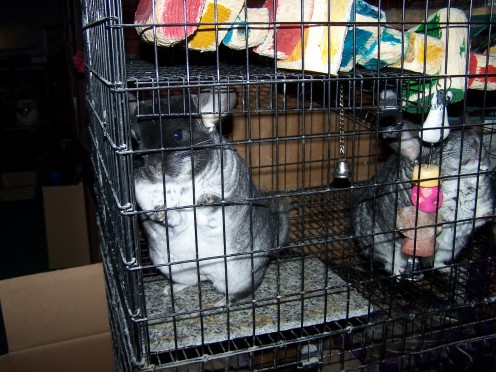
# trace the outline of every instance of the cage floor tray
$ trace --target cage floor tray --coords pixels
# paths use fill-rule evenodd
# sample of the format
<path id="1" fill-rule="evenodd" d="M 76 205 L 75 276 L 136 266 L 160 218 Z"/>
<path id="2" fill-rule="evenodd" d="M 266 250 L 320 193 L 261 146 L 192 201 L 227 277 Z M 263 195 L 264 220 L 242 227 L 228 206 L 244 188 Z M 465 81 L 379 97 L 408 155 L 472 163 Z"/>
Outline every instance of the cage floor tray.
<path id="1" fill-rule="evenodd" d="M 150 278 L 145 283 L 145 292 L 149 323 L 150 347 L 152 352 L 158 352 L 251 336 L 287 330 L 367 314 L 370 305 L 356 290 L 352 288 L 318 259 L 310 256 L 285 258 L 271 263 L 262 283 L 255 293 L 255 301 L 245 300 L 228 308 L 224 306 L 215 306 L 216 302 L 222 299 L 223 295 L 214 290 L 210 282 L 202 282 L 200 288 L 194 286 L 175 294 L 174 313 L 170 296 L 164 296 L 161 291 L 168 282 L 164 279 Z"/>

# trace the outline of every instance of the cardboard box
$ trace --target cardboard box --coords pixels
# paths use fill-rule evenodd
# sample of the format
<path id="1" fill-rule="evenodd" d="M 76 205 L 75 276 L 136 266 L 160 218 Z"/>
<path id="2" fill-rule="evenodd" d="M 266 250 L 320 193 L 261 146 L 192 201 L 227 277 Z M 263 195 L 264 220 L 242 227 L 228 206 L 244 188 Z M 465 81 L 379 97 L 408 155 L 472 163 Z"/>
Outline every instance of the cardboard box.
<path id="1" fill-rule="evenodd" d="M 113 359 L 102 265 L 97 264 L 22 277 L 0 281 L 0 300 L 9 351 L 7 354 L 0 356 L 0 371 L 10 372 L 37 371 L 105 372 L 115 370 Z"/>
<path id="2" fill-rule="evenodd" d="M 37 171 L 27 171 L 25 172 L 21 172 L 5 173 L 0 176 L 0 201 L 2 202 L 26 200 L 30 200 L 35 198 L 37 182 Z"/>
<path id="3" fill-rule="evenodd" d="M 83 183 L 75 185 L 53 186 L 42 186 L 45 221 L 45 225 L 49 263 L 49 268 L 54 269 L 74 267 L 91 264 L 90 243 L 86 211 L 85 194 Z"/>

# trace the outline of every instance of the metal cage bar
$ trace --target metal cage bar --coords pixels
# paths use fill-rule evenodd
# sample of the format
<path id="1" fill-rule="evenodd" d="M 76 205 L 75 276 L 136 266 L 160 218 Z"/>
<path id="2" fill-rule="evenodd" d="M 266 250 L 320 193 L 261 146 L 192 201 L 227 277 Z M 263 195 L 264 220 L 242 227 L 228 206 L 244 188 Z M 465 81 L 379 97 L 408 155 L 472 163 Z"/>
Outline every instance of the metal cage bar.
<path id="1" fill-rule="evenodd" d="M 398 236 L 400 230 L 394 223 L 386 228 L 358 233 L 361 221 L 353 217 L 363 194 L 370 198 L 369 214 L 362 218 L 373 223 L 403 208 L 401 193 L 410 188 L 410 179 L 402 179 L 401 160 L 392 158 L 385 140 L 409 134 L 407 120 L 420 124 L 427 120 L 434 92 L 452 89 L 447 81 L 463 81 L 459 94 L 448 107 L 452 132 L 465 132 L 470 124 L 483 135 L 472 149 L 481 165 L 487 150 L 489 162 L 462 175 L 462 165 L 452 174 L 441 176 L 438 185 L 474 178 L 473 195 L 486 195 L 494 188 L 493 126 L 495 122 L 493 56 L 482 52 L 494 44 L 494 15 L 496 8 L 493 1 L 350 1 L 350 18 L 334 20 L 328 8 L 341 2 L 317 0 L 293 3 L 299 22 L 277 11 L 270 20 L 250 18 L 251 9 L 275 8 L 286 1 L 241 1 L 237 20 L 220 20 L 222 8 L 237 1 L 211 1 L 212 18 L 193 21 L 161 22 L 163 4 L 171 1 L 82 0 L 82 12 L 88 85 L 87 98 L 102 256 L 104 264 L 116 366 L 120 370 L 209 370 L 214 369 L 261 370 L 312 368 L 325 371 L 383 368 L 445 370 L 457 363 L 476 368 L 493 367 L 496 348 L 494 206 L 485 215 L 461 215 L 461 204 L 456 201 L 454 221 L 434 220 L 428 226 L 440 230 L 456 226 L 454 234 L 464 234 L 461 226 L 479 226 L 459 255 L 453 242 L 451 260 L 441 269 L 423 266 L 424 280 L 405 280 L 404 275 L 385 269 L 377 245 L 388 236 Z M 257 279 L 256 261 L 266 253 L 255 242 L 263 226 L 257 225 L 256 211 L 286 201 L 290 230 L 285 248 L 278 235 L 260 287 L 235 303 L 220 303 L 222 289 L 215 289 L 201 268 L 216 260 L 222 262 L 227 294 L 234 280 L 227 275 L 234 260 L 245 260 L 252 286 Z M 456 48 L 457 26 L 466 40 L 462 70 L 453 74 L 429 74 L 429 59 L 419 56 L 419 71 L 413 71 L 408 54 L 395 65 L 385 65 L 386 44 L 377 43 L 377 58 L 366 63 L 360 47 L 360 34 L 380 35 L 386 28 L 408 46 L 414 42 L 410 29 L 416 26 L 417 45 L 443 47 L 444 53 Z M 218 253 L 201 256 L 205 204 L 198 200 L 204 186 L 193 177 L 203 154 L 220 153 L 219 187 L 211 192 L 219 197 L 206 207 L 221 211 Z M 308 33 L 319 26 L 324 31 L 323 44 L 332 45 L 335 30 L 344 30 L 352 68 L 333 72 L 331 51 L 327 50 L 325 67 L 319 72 L 307 69 L 316 58 L 304 44 L 312 41 Z M 180 153 L 190 156 L 192 199 L 184 204 L 171 203 L 169 185 L 176 182 L 165 159 Z M 182 216 L 192 213 L 193 256 L 172 258 L 174 216 Z M 246 252 L 228 251 L 231 234 L 230 208 L 247 208 Z M 228 196 L 231 155 L 248 169 L 247 193 L 241 199 Z M 142 206 L 136 179 L 140 171 L 160 178 L 150 193 L 156 192 L 161 205 Z M 443 38 L 432 39 L 432 9 L 459 9 L 467 20 L 449 19 L 436 25 L 441 29 L 451 28 Z M 288 68 L 280 54 L 289 41 L 279 36 L 288 29 L 303 40 L 293 51 L 302 58 L 299 67 Z M 249 43 L 250 33 L 263 28 L 273 30 L 271 51 L 261 56 Z M 174 277 L 183 265 L 193 265 L 198 282 L 180 293 L 168 277 Z M 195 143 L 195 126 L 210 120 L 225 140 Z M 144 224 L 154 220 L 163 235 L 164 258 L 157 260 L 156 246 Z M 166 32 L 177 26 L 182 32 L 200 26 L 196 32 L 170 46 L 163 45 Z M 202 32 L 216 44 L 211 51 L 196 51 L 192 40 Z M 223 37 L 232 26 L 233 37 L 244 37 L 244 48 L 232 50 Z M 389 208 L 375 209 L 385 189 L 394 190 Z M 138 137 L 140 122 L 160 128 L 149 138 Z M 317 20 L 304 17 L 312 12 L 307 4 L 318 4 L 328 10 Z M 351 172 L 341 179 L 336 178 L 335 167 L 340 160 L 347 161 Z M 193 9 L 193 2 L 175 1 L 180 19 Z M 377 12 L 377 20 L 360 21 L 362 6 Z M 466 198 L 477 211 L 478 196 L 471 199 L 457 189 L 455 200 Z M 232 93 L 236 96 L 227 115 L 222 98 Z M 172 137 L 192 137 L 179 147 L 169 144 Z M 175 119 L 188 123 L 182 132 L 171 131 Z M 137 4 L 153 18 L 138 22 Z M 145 159 L 160 159 L 155 168 L 143 170 Z M 475 53 L 482 60 L 479 70 L 470 69 Z M 368 256 L 359 244 L 369 241 L 375 244 Z M 381 177 L 387 167 L 397 170 L 393 178 Z M 204 92 L 211 92 L 213 101 L 202 106 Z M 442 71 L 450 70 L 450 59 L 439 64 Z M 395 98 L 387 100 L 385 91 L 395 92 Z M 390 240 L 391 257 L 398 250 Z M 456 153 L 460 165 L 465 154 Z M 142 148 L 143 140 L 153 144 Z"/>

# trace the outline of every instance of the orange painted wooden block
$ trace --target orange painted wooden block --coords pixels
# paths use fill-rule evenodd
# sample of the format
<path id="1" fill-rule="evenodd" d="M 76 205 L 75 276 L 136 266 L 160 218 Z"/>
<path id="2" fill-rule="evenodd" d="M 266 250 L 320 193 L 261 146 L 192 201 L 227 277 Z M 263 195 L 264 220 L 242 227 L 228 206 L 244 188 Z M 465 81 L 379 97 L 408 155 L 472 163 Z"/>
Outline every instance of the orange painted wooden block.
<path id="1" fill-rule="evenodd" d="M 423 35 L 411 31 L 404 34 L 404 39 L 406 43 L 405 52 L 403 56 L 397 62 L 390 65 L 390 67 L 397 68 L 403 68 L 407 70 L 413 71 L 429 75 L 438 75 L 442 68 L 443 62 L 444 64 L 446 52 L 444 43 L 438 39 L 428 35 Z"/>
<path id="2" fill-rule="evenodd" d="M 199 25 L 188 44 L 189 48 L 204 51 L 215 51 L 217 47 L 222 41 L 236 19 L 244 5 L 244 0 L 207 0 L 201 17 Z"/>

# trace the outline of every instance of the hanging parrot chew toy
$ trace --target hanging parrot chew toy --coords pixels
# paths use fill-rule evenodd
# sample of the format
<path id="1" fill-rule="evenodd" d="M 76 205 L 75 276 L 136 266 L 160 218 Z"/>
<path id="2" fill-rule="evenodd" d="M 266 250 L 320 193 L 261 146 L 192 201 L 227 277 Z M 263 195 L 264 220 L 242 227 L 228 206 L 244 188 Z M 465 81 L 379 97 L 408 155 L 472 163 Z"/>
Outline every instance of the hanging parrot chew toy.
<path id="1" fill-rule="evenodd" d="M 439 210 L 443 202 L 443 193 L 441 188 L 440 171 L 439 165 L 427 163 L 416 165 L 413 169 L 411 181 L 412 181 L 411 196 L 412 205 L 399 210 L 397 214 L 397 227 L 404 236 L 401 246 L 402 253 L 409 256 L 408 263 L 405 274 L 407 279 L 415 281 L 423 279 L 423 274 L 419 272 L 419 262 L 418 257 L 427 257 L 432 256 L 437 248 L 436 236 L 441 232 L 442 227 L 436 225 L 443 220 Z M 430 110 L 419 134 L 422 140 L 433 145 L 446 139 L 450 132 L 446 107 L 452 96 L 451 92 L 439 89 L 433 94 Z"/>
<path id="2" fill-rule="evenodd" d="M 412 113 L 423 112 L 431 98 L 431 91 L 443 76 L 452 76 L 451 91 L 453 103 L 465 98 L 465 89 L 496 90 L 496 55 L 470 50 L 470 38 L 478 23 L 483 27 L 491 21 L 491 15 L 486 14 L 490 6 L 478 11 L 470 10 L 471 16 L 462 10 L 451 7 L 438 9 L 427 17 L 423 14 L 414 27 L 406 30 L 404 26 L 410 24 L 410 10 L 400 17 L 400 22 L 390 22 L 386 12 L 364 0 L 265 0 L 261 7 L 251 8 L 242 0 L 140 0 L 135 15 L 136 30 L 143 40 L 161 46 L 169 47 L 186 40 L 185 47 L 202 52 L 216 51 L 220 42 L 232 49 L 253 48 L 254 53 L 277 59 L 277 68 L 311 71 L 335 75 L 339 72 L 348 72 L 358 64 L 373 71 L 388 67 L 417 72 L 431 76 L 429 81 L 414 79 L 407 82 L 408 88 L 402 90 L 403 110 Z M 484 18 L 473 18 L 481 11 Z"/>

